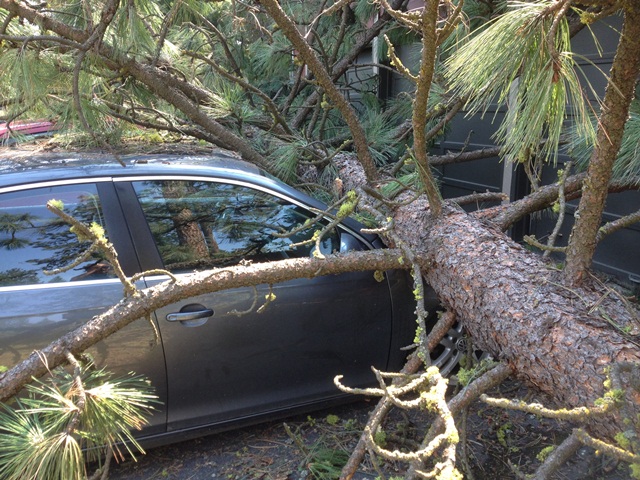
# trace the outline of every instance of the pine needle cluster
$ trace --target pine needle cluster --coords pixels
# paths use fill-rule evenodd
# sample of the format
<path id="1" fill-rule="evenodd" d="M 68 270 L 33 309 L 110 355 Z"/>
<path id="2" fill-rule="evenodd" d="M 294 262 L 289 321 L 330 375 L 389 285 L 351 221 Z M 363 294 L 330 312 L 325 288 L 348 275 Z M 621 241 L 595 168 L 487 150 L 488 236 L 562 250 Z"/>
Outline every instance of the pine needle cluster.
<path id="1" fill-rule="evenodd" d="M 130 374 L 124 377 L 114 378 L 103 369 L 97 369 L 89 363 L 81 366 L 79 378 L 62 368 L 55 369 L 48 380 L 42 381 L 37 380 L 27 387 L 27 396 L 15 400 L 14 405 L 2 405 L 0 416 L 0 477 L 6 480 L 52 480 L 57 479 L 80 480 L 86 477 L 86 462 L 102 462 L 106 455 L 114 455 L 118 458 L 123 458 L 125 451 L 134 457 L 134 450 L 144 452 L 134 438 L 131 430 L 138 430 L 147 423 L 146 419 L 158 397 L 152 394 L 152 388 L 144 378 Z"/>

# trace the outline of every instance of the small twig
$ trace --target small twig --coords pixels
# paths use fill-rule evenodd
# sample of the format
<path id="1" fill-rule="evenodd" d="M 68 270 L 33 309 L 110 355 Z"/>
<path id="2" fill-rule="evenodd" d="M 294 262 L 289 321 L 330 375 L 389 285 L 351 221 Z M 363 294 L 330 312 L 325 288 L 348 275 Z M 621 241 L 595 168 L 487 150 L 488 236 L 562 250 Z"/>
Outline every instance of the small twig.
<path id="1" fill-rule="evenodd" d="M 632 453 L 608 443 L 591 437 L 587 432 L 581 429 L 574 429 L 575 434 L 582 444 L 591 447 L 612 457 L 629 463 L 640 463 L 640 455 Z"/>
<path id="2" fill-rule="evenodd" d="M 418 76 L 412 74 L 410 70 L 404 65 L 401 59 L 397 56 L 395 52 L 395 48 L 386 34 L 383 37 L 387 45 L 388 49 L 388 54 L 391 60 L 391 64 L 397 71 L 399 73 L 409 80 L 415 83 L 418 81 Z"/>
<path id="3" fill-rule="evenodd" d="M 257 309 L 256 313 L 260 314 L 260 313 L 264 312 L 269 305 L 276 299 L 276 297 L 273 293 L 273 285 L 269 283 L 269 292 L 265 297 L 265 302 L 262 306 Z"/>
<path id="4" fill-rule="evenodd" d="M 72 269 L 89 260 L 96 251 L 100 249 L 98 242 L 93 242 L 88 248 L 77 257 L 68 264 L 62 267 L 57 268 L 52 270 L 43 270 L 43 274 L 50 276 L 58 275 L 62 273 L 66 272 Z"/>
<path id="5" fill-rule="evenodd" d="M 438 135 L 444 128 L 457 114 L 464 105 L 466 100 L 467 99 L 461 98 L 456 101 L 447 112 L 445 116 L 433 127 L 425 134 L 425 141 L 429 142 L 432 139 Z"/>
<path id="6" fill-rule="evenodd" d="M 162 49 L 164 46 L 166 38 L 170 25 L 178 11 L 178 10 L 182 3 L 182 0 L 178 0 L 173 3 L 172 8 L 163 20 L 163 21 L 157 44 L 156 50 L 151 63 L 151 67 L 156 67 L 160 57 Z"/>
<path id="7" fill-rule="evenodd" d="M 572 0 L 559 0 L 556 4 L 544 10 L 544 14 L 554 13 L 554 19 L 550 29 L 549 30 L 546 37 L 547 46 L 549 50 L 549 53 L 552 59 L 553 67 L 554 71 L 560 68 L 559 61 L 559 52 L 557 51 L 555 43 L 557 31 L 561 20 L 565 17 L 568 10 L 571 4 Z"/>
<path id="8" fill-rule="evenodd" d="M 131 282 L 135 282 L 142 278 L 149 276 L 158 275 L 164 275 L 168 276 L 173 283 L 177 282 L 178 278 L 174 274 L 167 270 L 163 269 L 154 269 L 150 270 L 146 270 L 146 271 L 134 274 L 131 278 Z"/>
<path id="9" fill-rule="evenodd" d="M 461 206 L 464 205 L 479 202 L 488 202 L 505 201 L 509 199 L 508 195 L 502 192 L 486 192 L 482 193 L 476 193 L 464 196 L 452 198 L 447 200 L 457 204 Z"/>
<path id="10" fill-rule="evenodd" d="M 551 253 L 550 249 L 554 247 L 556 239 L 563 225 L 566 211 L 566 207 L 565 186 L 567 178 L 571 170 L 572 162 L 569 160 L 562 171 L 558 184 L 559 188 L 558 191 L 559 213 L 557 221 L 553 231 L 549 237 L 547 243 L 547 247 L 543 253 L 543 258 L 548 258 Z"/>
<path id="11" fill-rule="evenodd" d="M 492 147 L 490 148 L 485 148 L 477 150 L 456 152 L 438 156 L 430 156 L 429 161 L 430 165 L 435 166 L 447 165 L 451 164 L 460 163 L 498 156 L 502 148 L 500 147 Z"/>
<path id="12" fill-rule="evenodd" d="M 130 279 L 126 277 L 121 267 L 117 257 L 117 253 L 114 247 L 106 238 L 103 233 L 97 233 L 91 228 L 85 225 L 55 206 L 54 201 L 49 201 L 46 208 L 59 217 L 74 228 L 77 235 L 93 240 L 96 249 L 99 249 L 107 258 L 115 273 L 120 280 L 124 287 L 126 296 L 132 296 L 137 293 L 137 289 Z"/>
<path id="13" fill-rule="evenodd" d="M 362 461 L 367 450 L 367 435 L 363 432 L 347 463 L 343 468 L 340 479 L 348 479 L 352 477 Z M 445 312 L 440 318 L 435 326 L 431 331 L 427 338 L 428 348 L 433 349 L 455 323 L 456 319 L 454 312 Z M 379 426 L 393 405 L 389 398 L 382 397 L 370 415 L 367 423 L 374 432 Z M 400 373 L 406 375 L 410 375 L 416 372 L 424 364 L 415 351 L 408 359 Z M 397 378 L 394 383 L 401 385 L 406 379 Z"/>
<path id="14" fill-rule="evenodd" d="M 86 392 L 83 385 L 82 378 L 82 368 L 80 364 L 70 351 L 65 350 L 66 359 L 73 368 L 73 375 L 74 379 L 73 384 L 70 389 L 73 395 L 77 396 L 77 400 L 74 402 L 75 410 L 66 428 L 66 432 L 69 436 L 73 434 L 80 421 L 81 417 L 84 412 L 86 403 Z"/>
<path id="15" fill-rule="evenodd" d="M 615 403 L 610 401 L 606 402 L 601 405 L 595 405 L 592 407 L 578 407 L 571 409 L 563 409 L 555 410 L 547 408 L 540 404 L 528 404 L 520 400 L 512 400 L 500 398 L 492 398 L 484 394 L 480 396 L 480 400 L 494 407 L 515 410 L 533 414 L 552 419 L 558 419 L 570 421 L 583 420 L 590 417 L 597 416 L 602 416 L 608 413 L 615 407 Z"/>
<path id="16" fill-rule="evenodd" d="M 8 12 L 5 19 L 0 27 L 0 35 L 4 36 L 8 26 L 12 20 L 16 17 L 16 14 L 12 12 Z"/>
<path id="17" fill-rule="evenodd" d="M 87 479 L 90 480 L 107 480 L 108 478 L 110 465 L 114 454 L 113 450 L 109 446 L 107 448 L 104 465 L 97 469 L 92 476 Z"/>
<path id="18" fill-rule="evenodd" d="M 469 384 L 453 398 L 449 402 L 449 407 L 453 415 L 457 415 L 461 411 L 466 408 L 488 390 L 498 385 L 511 375 L 512 371 L 508 365 L 499 362 L 495 367 L 480 376 Z M 444 427 L 441 418 L 436 418 L 425 437 L 424 442 L 428 442 L 432 438 Z"/>
<path id="19" fill-rule="evenodd" d="M 233 315 L 239 317 L 246 315 L 250 313 L 254 310 L 257 305 L 258 299 L 258 295 L 257 288 L 256 286 L 252 286 L 253 292 L 253 300 L 251 305 L 248 309 L 241 311 L 239 311 L 235 309 L 228 312 L 228 314 Z"/>
<path id="20" fill-rule="evenodd" d="M 537 470 L 531 480 L 546 480 L 563 465 L 566 463 L 569 458 L 575 454 L 582 445 L 574 431 L 571 435 L 564 440 L 561 444 L 554 449 L 552 453 L 548 456 Z"/>
<path id="21" fill-rule="evenodd" d="M 566 251 L 566 247 L 551 247 L 547 245 L 540 243 L 535 237 L 531 235 L 523 236 L 523 240 L 528 244 L 535 247 L 541 249 L 539 250 L 547 251 L 563 253 Z"/>
<path id="22" fill-rule="evenodd" d="M 626 228 L 630 226 L 635 223 L 640 222 L 640 209 L 638 211 L 628 215 L 622 217 L 618 219 L 607 223 L 600 228 L 596 236 L 596 242 L 600 242 L 602 240 L 607 236 L 621 229 Z"/>
<path id="23" fill-rule="evenodd" d="M 306 456 L 310 453 L 308 448 L 301 440 L 299 435 L 295 434 L 291 429 L 287 423 L 282 423 L 286 433 L 296 445 L 302 454 Z"/>

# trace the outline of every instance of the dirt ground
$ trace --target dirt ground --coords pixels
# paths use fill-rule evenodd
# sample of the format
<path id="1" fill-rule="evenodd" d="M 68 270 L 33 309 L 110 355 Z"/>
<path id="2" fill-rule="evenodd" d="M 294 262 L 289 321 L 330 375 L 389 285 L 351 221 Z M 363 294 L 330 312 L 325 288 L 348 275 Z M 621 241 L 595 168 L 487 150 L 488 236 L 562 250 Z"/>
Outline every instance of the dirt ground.
<path id="1" fill-rule="evenodd" d="M 270 480 L 337 479 L 341 468 L 358 439 L 369 413 L 376 403 L 372 400 L 359 402 L 281 421 L 262 424 L 151 450 L 136 462 L 129 460 L 112 467 L 110 478 L 114 480 L 145 480 L 149 479 L 186 480 L 225 479 L 231 480 L 260 479 Z M 466 457 L 457 456 L 466 460 L 465 479 L 518 479 L 518 472 L 531 475 L 541 463 L 536 457 L 543 448 L 560 443 L 570 432 L 571 424 L 542 419 L 533 415 L 497 410 L 479 402 L 470 409 L 467 419 Z M 620 480 L 629 478 L 627 467 L 602 456 L 596 456 L 594 451 L 584 447 L 552 478 L 560 480 Z M 406 445 L 419 440 L 429 422 L 422 412 L 395 412 L 385 425 L 387 447 Z M 378 460 L 377 465 L 367 456 L 353 480 L 374 479 L 402 479 L 406 470 L 406 465 Z M 518 382 L 508 382 L 491 394 L 521 398 L 528 395 Z M 541 400 L 529 395 L 530 402 Z"/>

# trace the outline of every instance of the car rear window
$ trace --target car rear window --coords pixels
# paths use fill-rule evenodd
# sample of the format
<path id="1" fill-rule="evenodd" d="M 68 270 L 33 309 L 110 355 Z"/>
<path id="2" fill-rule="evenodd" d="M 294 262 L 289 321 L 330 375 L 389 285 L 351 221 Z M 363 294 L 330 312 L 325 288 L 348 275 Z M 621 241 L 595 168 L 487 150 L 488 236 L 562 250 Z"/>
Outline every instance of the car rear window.
<path id="1" fill-rule="evenodd" d="M 89 242 L 79 242 L 77 236 L 70 231 L 70 226 L 46 208 L 46 203 L 51 199 L 62 200 L 66 212 L 85 224 L 97 223 L 105 227 L 96 186 L 92 184 L 79 185 L 47 187 L 0 194 L 0 286 L 9 286 L 52 283 L 108 278 L 114 276 L 110 265 L 96 253 L 69 270 L 62 270 L 81 256 L 89 246 Z"/>

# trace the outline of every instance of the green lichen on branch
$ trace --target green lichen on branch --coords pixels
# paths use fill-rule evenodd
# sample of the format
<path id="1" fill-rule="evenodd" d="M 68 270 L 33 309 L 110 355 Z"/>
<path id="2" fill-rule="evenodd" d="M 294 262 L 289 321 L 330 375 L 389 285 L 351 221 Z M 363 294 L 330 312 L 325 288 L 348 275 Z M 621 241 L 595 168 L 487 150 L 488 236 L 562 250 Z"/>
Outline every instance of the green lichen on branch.
<path id="1" fill-rule="evenodd" d="M 617 363 L 606 369 L 607 377 L 603 384 L 606 390 L 602 397 L 594 401 L 592 407 L 581 407 L 570 409 L 549 409 L 540 404 L 530 404 L 520 400 L 513 400 L 501 398 L 492 398 L 482 394 L 480 400 L 494 407 L 517 410 L 541 416 L 541 417 L 586 423 L 594 417 L 604 417 L 616 412 L 624 417 L 623 424 L 630 426 L 626 431 L 617 433 L 614 439 L 618 446 L 606 441 L 592 437 L 585 430 L 578 428 L 574 429 L 571 438 L 575 445 L 583 444 L 590 447 L 615 459 L 629 463 L 632 478 L 640 478 L 640 454 L 638 454 L 638 435 L 633 426 L 633 421 L 626 412 L 628 403 L 625 390 L 621 387 L 622 383 L 621 377 L 622 373 L 637 374 L 638 365 L 630 362 Z M 544 462 L 539 471 L 547 468 L 550 462 L 546 458 L 555 456 L 554 448 L 548 448 L 539 453 L 538 459 Z M 557 450 L 562 450 L 564 446 L 560 446 Z M 498 440 L 502 443 L 500 436 Z"/>
<path id="2" fill-rule="evenodd" d="M 436 452 L 443 452 L 439 462 L 434 466 L 432 471 L 424 474 L 437 478 L 461 478 L 455 467 L 455 448 L 460 439 L 452 414 L 447 404 L 446 395 L 449 380 L 441 376 L 437 367 L 431 366 L 424 372 L 420 374 L 408 375 L 381 372 L 374 369 L 381 388 L 357 389 L 344 386 L 341 382 L 342 376 L 335 377 L 334 382 L 341 390 L 349 393 L 381 396 L 390 401 L 393 405 L 406 409 L 421 409 L 435 413 L 442 419 L 444 426 L 444 432 L 436 436 L 427 444 L 412 452 L 397 450 L 389 450 L 381 440 L 387 440 L 381 437 L 381 429 L 372 427 L 369 423 L 363 431 L 369 448 L 378 455 L 386 459 L 411 463 L 416 462 L 422 463 L 432 459 Z M 390 379 L 396 380 L 390 385 L 385 382 Z"/>
<path id="3" fill-rule="evenodd" d="M 133 296 L 137 294 L 137 289 L 131 281 L 124 273 L 118 260 L 118 256 L 116 250 L 106 237 L 104 228 L 95 222 L 88 226 L 78 221 L 78 220 L 64 212 L 64 205 L 62 201 L 53 199 L 47 202 L 47 209 L 59 217 L 71 226 L 71 232 L 77 236 L 79 241 L 92 241 L 91 246 L 73 262 L 69 265 L 51 272 L 44 272 L 50 274 L 55 274 L 73 268 L 83 261 L 78 262 L 79 258 L 87 258 L 93 252 L 98 251 L 106 257 L 106 259 L 123 285 L 125 290 L 125 296 Z"/>

